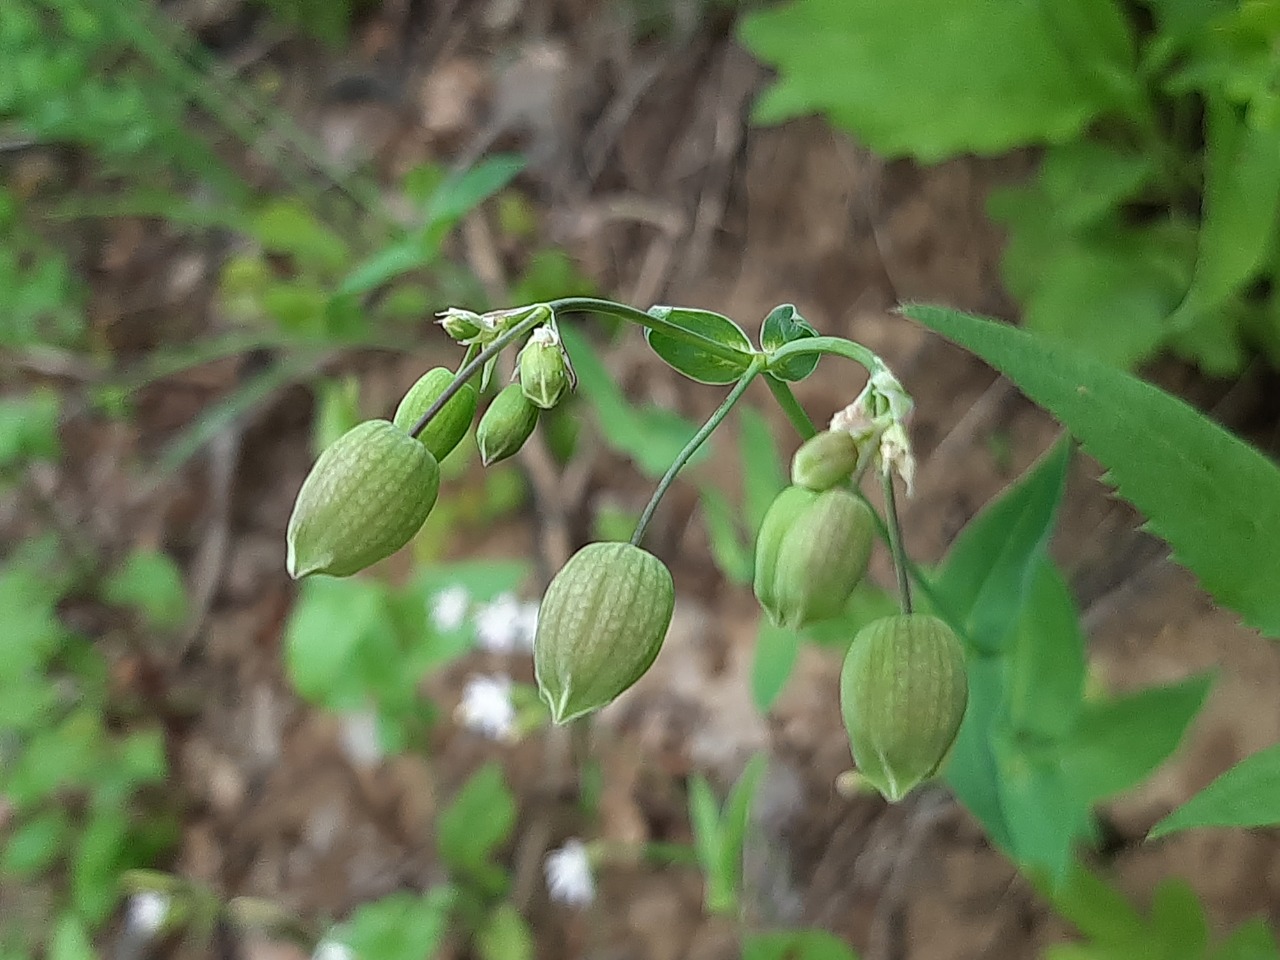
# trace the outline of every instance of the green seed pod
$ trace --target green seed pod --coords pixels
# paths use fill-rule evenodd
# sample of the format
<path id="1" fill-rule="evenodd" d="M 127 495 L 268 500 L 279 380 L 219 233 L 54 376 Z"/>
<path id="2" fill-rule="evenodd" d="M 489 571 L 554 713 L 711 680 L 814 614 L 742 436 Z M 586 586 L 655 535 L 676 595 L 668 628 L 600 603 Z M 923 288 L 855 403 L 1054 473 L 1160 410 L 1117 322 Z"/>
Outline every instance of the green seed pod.
<path id="1" fill-rule="evenodd" d="M 943 765 L 956 738 L 966 710 L 968 689 L 963 648 L 950 628 L 936 617 L 917 614 L 887 617 L 873 622 L 860 631 L 849 648 L 841 674 L 841 707 L 857 769 L 888 801 L 897 802 L 916 786 L 936 774 Z"/>
<path id="2" fill-rule="evenodd" d="M 488 466 L 513 455 L 522 447 L 532 433 L 538 421 L 539 410 L 524 394 L 520 384 L 511 384 L 500 392 L 492 401 L 478 424 L 476 438 L 484 466 Z"/>
<path id="3" fill-rule="evenodd" d="M 572 375 L 557 333 L 549 326 L 542 326 L 534 331 L 519 357 L 519 377 L 522 390 L 530 402 L 543 409 L 549 409 L 555 406 L 571 385 Z"/>
<path id="4" fill-rule="evenodd" d="M 775 624 L 793 630 L 840 615 L 852 593 L 866 571 L 874 539 L 874 520 L 869 507 L 847 489 L 837 488 L 818 493 L 794 485 L 782 490 L 765 516 L 757 542 L 754 588 L 758 599 Z"/>
<path id="5" fill-rule="evenodd" d="M 822 492 L 844 483 L 849 480 L 858 464 L 859 454 L 857 442 L 848 431 L 823 431 L 809 439 L 798 449 L 793 458 L 791 468 L 791 477 L 793 484 L 818 492 Z"/>
<path id="6" fill-rule="evenodd" d="M 418 439 L 424 444 L 438 462 L 443 460 L 464 437 L 475 415 L 477 404 L 477 393 L 470 384 L 465 384 L 453 395 L 418 435 Z M 410 430 L 427 410 L 454 381 L 454 372 L 439 366 L 428 371 L 407 391 L 396 410 L 393 423 L 403 430 Z"/>
<path id="7" fill-rule="evenodd" d="M 650 668 L 662 645 L 674 611 L 674 588 L 670 572 L 657 557 L 627 542 L 590 543 L 573 555 L 551 582 L 541 603 L 534 645 L 535 674 L 541 694 L 556 723 L 564 723 L 606 705 L 631 686 Z"/>
<path id="8" fill-rule="evenodd" d="M 321 454 L 299 491 L 287 529 L 287 570 L 295 580 L 314 572 L 345 577 L 393 554 L 418 532 L 438 497 L 439 465 L 426 447 L 386 420 L 374 420 L 361 423 L 343 435 Z"/>

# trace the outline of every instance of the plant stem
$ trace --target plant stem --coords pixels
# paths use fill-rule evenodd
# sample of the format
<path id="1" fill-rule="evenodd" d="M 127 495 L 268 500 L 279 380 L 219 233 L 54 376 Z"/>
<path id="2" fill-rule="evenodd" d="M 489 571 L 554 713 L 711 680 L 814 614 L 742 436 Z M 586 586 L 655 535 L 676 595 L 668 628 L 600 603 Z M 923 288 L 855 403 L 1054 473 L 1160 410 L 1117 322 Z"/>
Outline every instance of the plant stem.
<path id="1" fill-rule="evenodd" d="M 885 365 L 875 353 L 861 345 L 838 337 L 814 337 L 790 341 L 768 355 L 769 366 L 773 366 L 789 358 L 814 353 L 840 356 L 862 365 L 871 375 L 885 369 Z"/>
<path id="2" fill-rule="evenodd" d="M 533 311 L 529 316 L 499 336 L 458 370 L 453 381 L 428 408 L 409 432 L 411 436 L 416 437 L 447 403 L 490 359 L 498 354 L 512 342 L 547 320 L 547 315 L 542 311 Z"/>
<path id="3" fill-rule="evenodd" d="M 908 563 L 902 540 L 902 533 L 897 508 L 892 472 L 887 467 L 882 472 L 884 498 L 888 522 L 887 532 L 894 564 L 901 607 L 903 614 L 910 614 L 913 610 L 910 583 L 908 575 Z"/>
<path id="4" fill-rule="evenodd" d="M 725 418 L 753 380 L 764 369 L 765 361 L 763 355 L 757 355 L 720 405 L 680 452 L 659 482 L 640 518 L 630 541 L 632 545 L 638 546 L 661 500 L 679 472 L 697 450 Z"/>
<path id="5" fill-rule="evenodd" d="M 551 301 L 547 304 L 556 315 L 569 312 L 586 312 L 602 314 L 638 324 L 669 337 L 695 346 L 704 352 L 733 363 L 746 367 L 757 354 L 709 338 L 664 319 L 655 317 L 632 306 L 612 301 L 588 297 L 569 297 Z"/>
<path id="6" fill-rule="evenodd" d="M 804 441 L 816 435 L 818 431 L 806 412 L 796 399 L 787 383 L 775 377 L 766 375 L 765 381 L 776 400 L 786 416 Z"/>

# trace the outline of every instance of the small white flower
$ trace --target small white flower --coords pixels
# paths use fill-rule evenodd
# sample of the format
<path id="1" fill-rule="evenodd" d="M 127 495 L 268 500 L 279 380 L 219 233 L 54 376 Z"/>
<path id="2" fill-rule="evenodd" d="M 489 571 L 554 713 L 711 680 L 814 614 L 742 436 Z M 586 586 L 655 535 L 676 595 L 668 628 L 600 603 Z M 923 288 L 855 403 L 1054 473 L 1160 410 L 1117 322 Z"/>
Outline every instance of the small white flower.
<path id="1" fill-rule="evenodd" d="M 456 719 L 465 727 L 491 739 L 504 741 L 513 739 L 516 713 L 512 698 L 512 684 L 510 678 L 500 675 L 474 676 L 469 679 L 455 713 Z"/>
<path id="2" fill-rule="evenodd" d="M 593 902 L 595 895 L 595 882 L 585 844 L 577 838 L 570 838 L 563 846 L 547 855 L 544 866 L 547 888 L 552 899 L 569 905 L 582 906 Z"/>
<path id="3" fill-rule="evenodd" d="M 515 649 L 520 638 L 520 620 L 521 614 L 520 603 L 512 593 L 504 593 L 480 608 L 475 617 L 478 644 L 484 650 L 495 653 L 509 653 Z"/>
<path id="4" fill-rule="evenodd" d="M 154 891 L 144 891 L 135 895 L 130 899 L 127 911 L 126 924 L 131 932 L 144 937 L 150 937 L 161 929 L 169 913 L 170 901 L 167 895 Z"/>
<path id="5" fill-rule="evenodd" d="M 312 960 L 355 960 L 355 954 L 349 946 L 337 940 L 327 939 L 319 943 L 312 955 Z"/>
<path id="6" fill-rule="evenodd" d="M 465 619 L 470 605 L 470 594 L 462 584 L 455 584 L 436 593 L 430 602 L 430 616 L 433 626 L 441 632 L 450 632 L 461 626 Z"/>
<path id="7" fill-rule="evenodd" d="M 363 767 L 373 767 L 383 760 L 384 752 L 379 738 L 377 713 L 368 709 L 347 714 L 342 717 L 340 732 L 340 740 L 344 754 L 353 765 Z"/>

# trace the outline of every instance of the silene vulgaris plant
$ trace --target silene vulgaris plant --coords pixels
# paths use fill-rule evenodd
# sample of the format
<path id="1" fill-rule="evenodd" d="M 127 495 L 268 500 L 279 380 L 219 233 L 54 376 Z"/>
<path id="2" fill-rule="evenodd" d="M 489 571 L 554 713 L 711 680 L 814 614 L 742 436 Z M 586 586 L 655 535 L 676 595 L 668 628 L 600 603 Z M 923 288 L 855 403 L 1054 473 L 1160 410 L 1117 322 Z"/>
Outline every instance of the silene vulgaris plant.
<path id="1" fill-rule="evenodd" d="M 867 569 L 875 539 L 886 541 L 894 559 L 901 612 L 866 624 L 850 645 L 841 678 L 841 706 L 858 770 L 887 800 L 896 801 L 938 772 L 958 735 L 968 698 L 964 650 L 944 620 L 912 610 L 911 565 L 904 553 L 896 505 L 898 483 L 910 495 L 915 467 L 908 430 L 913 404 L 904 387 L 876 354 L 847 339 L 822 336 L 789 304 L 774 309 L 762 323 L 758 348 L 731 319 L 705 310 L 660 306 L 646 312 L 612 301 L 576 297 L 480 314 L 452 307 L 439 322 L 467 350 L 458 370 L 430 369 L 407 393 L 392 419 L 361 422 L 323 451 L 303 485 L 288 525 L 288 571 L 295 579 L 318 573 L 346 577 L 390 555 L 415 537 L 439 493 L 439 462 L 464 439 L 501 352 L 520 343 L 515 381 L 496 394 L 476 426 L 476 442 L 486 467 L 518 452 L 543 414 L 572 392 L 577 378 L 557 325 L 566 314 L 594 313 L 640 324 L 655 352 L 678 372 L 698 382 L 731 387 L 725 399 L 669 465 L 627 542 L 591 542 L 575 553 L 552 579 L 541 602 L 534 643 L 535 672 L 540 694 L 554 722 L 563 725 L 600 709 L 636 683 L 657 658 L 673 616 L 675 585 L 666 564 L 642 547 L 645 531 L 674 479 L 759 377 L 804 439 L 792 462 L 791 483 L 778 494 L 764 517 L 755 547 L 754 592 L 773 625 L 793 631 L 840 616 Z M 865 367 L 866 387 L 819 432 L 787 386 L 811 374 L 823 354 Z M 869 474 L 882 484 L 885 517 L 879 516 L 859 491 Z"/>

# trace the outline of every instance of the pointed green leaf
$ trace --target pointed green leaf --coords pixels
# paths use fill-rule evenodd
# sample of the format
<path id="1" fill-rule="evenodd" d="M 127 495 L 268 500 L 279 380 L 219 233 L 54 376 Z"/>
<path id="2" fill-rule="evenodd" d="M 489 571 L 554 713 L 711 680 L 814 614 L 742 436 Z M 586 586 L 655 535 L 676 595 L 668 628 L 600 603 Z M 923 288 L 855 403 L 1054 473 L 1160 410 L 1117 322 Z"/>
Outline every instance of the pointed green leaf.
<path id="1" fill-rule="evenodd" d="M 1153 839 L 1186 829 L 1202 827 L 1254 827 L 1280 823 L 1280 743 L 1251 755 L 1225 772 L 1187 802 L 1156 824 L 1148 836 Z"/>
<path id="2" fill-rule="evenodd" d="M 1061 441 L 1032 469 L 978 515 L 962 530 L 952 545 L 934 587 L 946 615 L 976 649 L 991 653 L 1002 649 L 1019 616 L 1028 583 L 1045 549 L 1063 492 L 1070 453 L 1070 445 Z"/>
<path id="3" fill-rule="evenodd" d="M 1062 575 L 1048 557 L 1042 557 L 1032 573 L 1022 617 L 1013 641 L 1008 682 L 1009 721 L 1014 730 L 1043 741 L 1054 741 L 1067 734 L 1073 726 L 1079 711 L 1085 676 L 1085 641 L 1070 591 Z"/>
<path id="4" fill-rule="evenodd" d="M 649 329 L 645 331 L 648 344 L 662 359 L 679 372 L 696 381 L 709 384 L 726 384 L 735 382 L 750 365 L 753 349 L 748 337 L 736 323 L 720 314 L 698 309 L 654 305 L 647 311 L 649 315 L 665 321 L 705 340 L 738 351 L 739 357 L 731 360 L 710 353 L 695 343 Z"/>
<path id="5" fill-rule="evenodd" d="M 1280 528 L 1280 470 L 1268 459 L 1179 400 L 1136 378 L 1087 358 L 1067 346 L 1045 341 L 1006 325 L 943 308 L 911 306 L 904 313 L 974 353 L 1005 374 L 1031 398 L 1054 414 L 1108 470 L 1107 481 L 1148 517 L 1148 528 L 1171 544 L 1175 559 L 1196 574 L 1214 598 L 1267 636 L 1280 637 Z"/>
<path id="6" fill-rule="evenodd" d="M 1099 801 L 1134 786 L 1148 776 L 1174 752 L 1207 696 L 1213 677 L 1207 672 L 1170 685 L 1148 688 L 1127 696 L 1100 703 L 1086 703 L 1062 757 L 1063 769 L 1071 783 L 1090 801 Z"/>
<path id="7" fill-rule="evenodd" d="M 751 670 L 750 684 L 754 704 L 761 713 L 767 713 L 784 688 L 793 670 L 799 651 L 799 638 L 795 632 L 775 625 L 766 617 L 760 617 Z"/>

